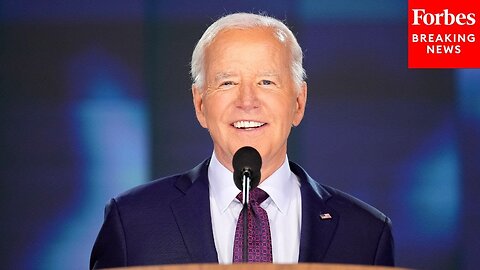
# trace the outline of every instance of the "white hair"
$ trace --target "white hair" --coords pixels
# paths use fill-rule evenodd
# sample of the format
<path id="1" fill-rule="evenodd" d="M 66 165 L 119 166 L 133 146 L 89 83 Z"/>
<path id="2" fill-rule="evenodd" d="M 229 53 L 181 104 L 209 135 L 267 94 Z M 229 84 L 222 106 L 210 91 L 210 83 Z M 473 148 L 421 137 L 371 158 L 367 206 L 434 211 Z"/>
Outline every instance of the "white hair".
<path id="1" fill-rule="evenodd" d="M 231 29 L 248 29 L 262 27 L 270 28 L 274 31 L 275 35 L 282 43 L 287 42 L 290 51 L 291 61 L 291 67 L 292 77 L 298 90 L 306 77 L 306 73 L 302 65 L 303 52 L 294 35 L 288 27 L 282 22 L 274 18 L 264 15 L 260 15 L 249 13 L 235 13 L 222 17 L 209 26 L 198 42 L 192 54 L 191 67 L 191 74 L 193 82 L 202 90 L 205 82 L 205 71 L 204 67 L 205 53 L 208 46 L 212 43 L 215 38 L 222 30 Z"/>

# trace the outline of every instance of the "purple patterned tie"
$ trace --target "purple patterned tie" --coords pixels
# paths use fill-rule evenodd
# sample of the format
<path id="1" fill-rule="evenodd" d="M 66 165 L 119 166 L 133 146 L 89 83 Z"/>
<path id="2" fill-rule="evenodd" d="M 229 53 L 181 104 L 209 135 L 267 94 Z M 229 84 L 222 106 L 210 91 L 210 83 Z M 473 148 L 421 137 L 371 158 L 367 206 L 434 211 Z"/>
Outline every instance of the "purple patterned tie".
<path id="1" fill-rule="evenodd" d="M 267 213 L 260 205 L 264 200 L 268 198 L 268 194 L 264 191 L 256 187 L 255 189 L 251 190 L 249 195 L 248 214 L 248 262 L 272 262 L 272 252 L 270 228 Z M 240 212 L 236 228 L 233 252 L 233 263 L 239 263 L 243 262 L 243 233 L 244 229 L 243 222 L 243 212 Z M 235 197 L 242 202 L 242 191 Z"/>

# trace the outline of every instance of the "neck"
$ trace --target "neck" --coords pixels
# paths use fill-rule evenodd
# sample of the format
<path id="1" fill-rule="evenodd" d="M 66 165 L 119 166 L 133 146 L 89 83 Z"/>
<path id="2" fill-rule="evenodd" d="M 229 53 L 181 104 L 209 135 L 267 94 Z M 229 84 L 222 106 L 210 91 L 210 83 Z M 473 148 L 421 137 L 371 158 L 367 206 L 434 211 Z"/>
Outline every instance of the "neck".
<path id="1" fill-rule="evenodd" d="M 277 158 L 265 159 L 262 160 L 261 176 L 260 183 L 261 183 L 270 176 L 282 166 L 285 161 L 287 156 L 286 153 L 282 153 L 284 154 L 278 156 Z M 232 158 L 228 159 L 223 158 L 222 156 L 218 155 L 216 151 L 214 151 L 214 153 L 218 161 L 226 168 L 231 172 L 233 173 Z"/>

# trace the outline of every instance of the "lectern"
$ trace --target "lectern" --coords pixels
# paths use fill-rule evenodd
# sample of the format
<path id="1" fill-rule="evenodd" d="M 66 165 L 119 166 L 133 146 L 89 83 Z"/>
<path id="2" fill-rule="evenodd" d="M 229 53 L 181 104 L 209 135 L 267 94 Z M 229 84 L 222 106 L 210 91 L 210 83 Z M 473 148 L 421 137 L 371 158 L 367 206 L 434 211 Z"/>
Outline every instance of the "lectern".
<path id="1" fill-rule="evenodd" d="M 402 270 L 406 270 L 408 269 L 394 267 L 372 266 L 337 264 L 325 264 L 311 263 L 289 264 L 253 263 L 246 264 L 181 264 L 173 265 L 151 266 L 128 267 L 116 268 L 109 268 L 112 270 Z"/>

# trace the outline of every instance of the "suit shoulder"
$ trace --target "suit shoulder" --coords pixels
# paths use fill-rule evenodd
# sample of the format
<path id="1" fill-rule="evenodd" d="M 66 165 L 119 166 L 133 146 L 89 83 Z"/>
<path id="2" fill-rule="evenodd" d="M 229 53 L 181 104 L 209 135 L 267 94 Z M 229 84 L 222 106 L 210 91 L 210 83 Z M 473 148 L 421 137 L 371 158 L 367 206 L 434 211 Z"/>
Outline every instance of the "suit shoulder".
<path id="1" fill-rule="evenodd" d="M 355 197 L 351 195 L 337 189 L 328 186 L 322 185 L 322 187 L 328 191 L 332 195 L 325 203 L 337 211 L 343 216 L 351 217 L 357 219 L 362 219 L 366 221 L 374 222 L 375 221 L 383 224 L 386 222 L 390 223 L 390 219 L 383 213 L 374 207 Z"/>
<path id="2" fill-rule="evenodd" d="M 122 193 L 114 198 L 118 205 L 138 205 L 144 203 L 150 203 L 154 202 L 161 203 L 167 203 L 185 194 L 195 181 L 201 178 L 207 174 L 206 169 L 207 171 L 209 159 L 207 159 L 189 171 L 165 177 L 137 186 Z"/>
<path id="3" fill-rule="evenodd" d="M 132 202 L 149 201 L 153 199 L 157 200 L 162 199 L 164 200 L 170 197 L 181 194 L 179 190 L 176 188 L 175 184 L 182 176 L 182 174 L 175 175 L 154 180 L 138 186 L 132 188 L 116 196 L 114 199 L 119 205 L 128 204 Z"/>
<path id="4" fill-rule="evenodd" d="M 390 219 L 381 212 L 372 206 L 351 195 L 326 185 L 321 184 L 309 176 L 303 168 L 294 162 L 290 162 L 290 167 L 293 173 L 298 176 L 301 182 L 307 188 L 303 190 L 313 189 L 314 193 L 321 199 L 324 204 L 337 212 L 342 216 L 342 220 L 368 222 L 375 221 L 382 226 L 386 223 L 391 223 Z"/>

